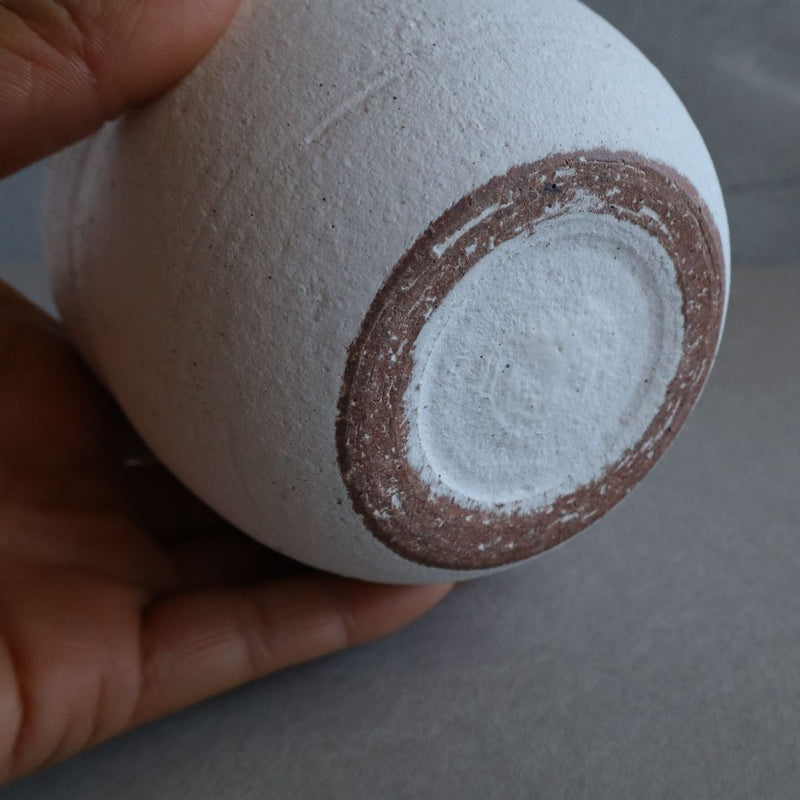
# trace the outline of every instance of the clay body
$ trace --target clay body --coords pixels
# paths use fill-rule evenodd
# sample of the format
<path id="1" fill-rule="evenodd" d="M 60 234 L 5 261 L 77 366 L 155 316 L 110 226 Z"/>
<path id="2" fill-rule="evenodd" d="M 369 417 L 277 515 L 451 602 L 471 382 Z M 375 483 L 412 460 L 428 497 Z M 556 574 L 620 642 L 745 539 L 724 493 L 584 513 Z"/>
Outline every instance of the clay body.
<path id="1" fill-rule="evenodd" d="M 157 102 L 112 124 L 58 158 L 50 176 L 49 237 L 58 303 L 71 333 L 151 448 L 191 489 L 248 534 L 297 559 L 321 568 L 378 581 L 414 582 L 467 578 L 520 563 L 585 528 L 624 496 L 672 441 L 707 378 L 721 334 L 728 291 L 729 247 L 724 204 L 711 159 L 694 124 L 664 79 L 620 34 L 578 2 L 458 0 L 298 3 L 247 1 L 228 36 L 185 82 Z"/>

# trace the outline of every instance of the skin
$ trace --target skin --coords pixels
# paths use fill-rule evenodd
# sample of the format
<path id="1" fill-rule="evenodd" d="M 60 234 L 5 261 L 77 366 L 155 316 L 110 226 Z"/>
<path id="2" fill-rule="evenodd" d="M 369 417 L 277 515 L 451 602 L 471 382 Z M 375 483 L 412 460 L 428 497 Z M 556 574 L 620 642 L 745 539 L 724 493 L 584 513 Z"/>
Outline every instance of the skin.
<path id="1" fill-rule="evenodd" d="M 235 531 L 188 494 L 147 452 L 110 398 L 80 360 L 59 325 L 0 282 L 0 781 L 4 783 L 66 758 L 126 730 L 282 668 L 391 633 L 426 612 L 447 594 L 451 586 L 388 587 L 322 574 L 284 560 Z M 0 175 L 6 175 L 96 129 L 107 119 L 166 90 L 190 69 L 220 37 L 235 11 L 237 0 L 4 0 L 0 6 Z"/>

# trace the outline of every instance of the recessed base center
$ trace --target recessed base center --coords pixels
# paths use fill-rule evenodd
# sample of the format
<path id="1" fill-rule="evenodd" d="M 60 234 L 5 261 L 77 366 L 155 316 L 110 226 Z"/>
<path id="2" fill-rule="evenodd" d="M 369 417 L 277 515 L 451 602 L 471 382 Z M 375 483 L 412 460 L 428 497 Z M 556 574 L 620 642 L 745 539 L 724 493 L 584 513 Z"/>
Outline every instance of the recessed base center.
<path id="1" fill-rule="evenodd" d="M 560 543 L 601 517 L 631 490 L 672 442 L 698 396 L 715 356 L 725 305 L 726 273 L 722 245 L 712 217 L 688 181 L 668 168 L 629 153 L 594 151 L 555 155 L 513 168 L 469 193 L 432 222 L 394 268 L 376 296 L 349 351 L 340 395 L 337 442 L 340 469 L 352 505 L 378 540 L 407 559 L 442 568 L 476 570 L 520 561 Z"/>
<path id="2" fill-rule="evenodd" d="M 544 221 L 530 234 L 525 233 L 489 251 L 451 291 L 423 327 L 414 349 L 414 369 L 405 400 L 408 425 L 408 459 L 436 495 L 451 497 L 462 505 L 491 510 L 499 504 L 511 511 L 533 511 L 599 477 L 606 468 L 639 440 L 662 404 L 681 357 L 683 334 L 682 298 L 671 259 L 659 242 L 637 225 L 608 216 L 583 211 Z"/>

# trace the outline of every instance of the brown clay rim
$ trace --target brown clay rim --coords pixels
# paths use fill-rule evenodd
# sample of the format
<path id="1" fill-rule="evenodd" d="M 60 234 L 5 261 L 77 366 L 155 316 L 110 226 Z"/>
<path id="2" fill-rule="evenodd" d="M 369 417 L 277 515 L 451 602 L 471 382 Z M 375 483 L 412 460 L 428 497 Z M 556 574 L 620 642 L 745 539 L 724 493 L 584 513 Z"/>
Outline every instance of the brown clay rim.
<path id="1" fill-rule="evenodd" d="M 558 155 L 513 168 L 462 199 L 431 225 L 395 267 L 364 318 L 360 333 L 350 347 L 340 395 L 337 434 L 339 465 L 353 507 L 376 538 L 405 559 L 428 566 L 456 570 L 479 570 L 527 559 L 564 541 L 604 515 L 638 483 L 672 442 L 697 399 L 711 367 L 721 329 L 725 297 L 725 268 L 720 236 L 710 213 L 689 181 L 667 167 L 626 152 L 591 151 Z M 396 353 L 396 342 L 415 342 L 426 320 L 452 288 L 491 249 L 516 236 L 533 233 L 539 221 L 568 213 L 576 198 L 590 194 L 596 204 L 593 213 L 609 214 L 636 224 L 658 240 L 673 260 L 683 300 L 684 334 L 682 358 L 662 406 L 642 438 L 598 479 L 534 512 L 478 511 L 432 493 L 405 457 L 408 424 L 404 421 L 404 398 L 413 369 L 413 346 Z M 461 230 L 465 232 L 442 253 L 443 244 Z"/>

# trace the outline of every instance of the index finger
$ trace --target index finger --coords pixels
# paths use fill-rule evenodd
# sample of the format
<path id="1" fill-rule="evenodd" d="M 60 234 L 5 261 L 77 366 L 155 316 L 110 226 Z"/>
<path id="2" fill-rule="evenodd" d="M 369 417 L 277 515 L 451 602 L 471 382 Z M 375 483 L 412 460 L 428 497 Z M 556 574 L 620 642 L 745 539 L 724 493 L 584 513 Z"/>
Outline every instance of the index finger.
<path id="1" fill-rule="evenodd" d="M 226 29 L 240 0 L 1 0 L 0 5 L 0 178 L 90 133 L 129 106 L 136 105 L 168 89 L 201 59 Z"/>

